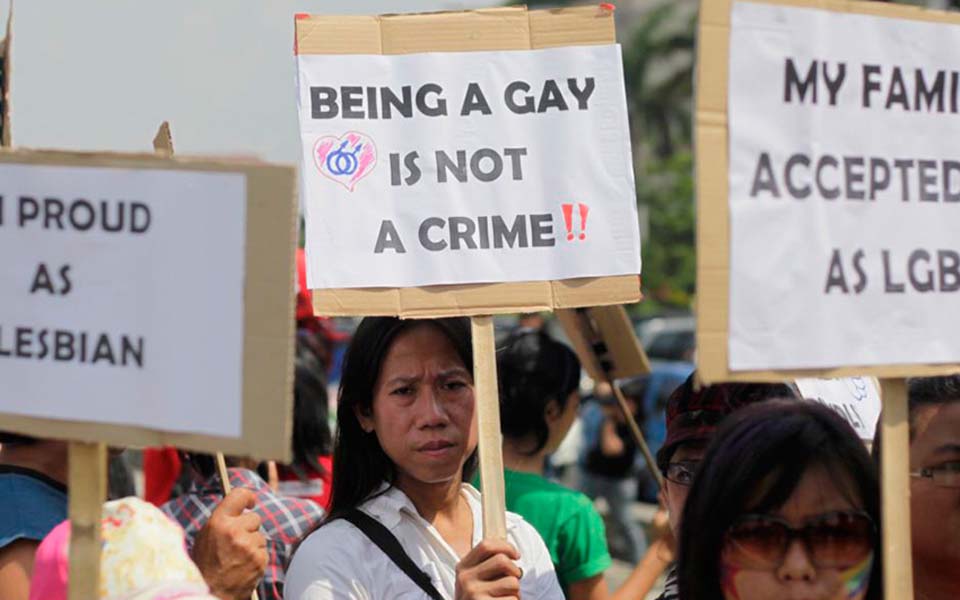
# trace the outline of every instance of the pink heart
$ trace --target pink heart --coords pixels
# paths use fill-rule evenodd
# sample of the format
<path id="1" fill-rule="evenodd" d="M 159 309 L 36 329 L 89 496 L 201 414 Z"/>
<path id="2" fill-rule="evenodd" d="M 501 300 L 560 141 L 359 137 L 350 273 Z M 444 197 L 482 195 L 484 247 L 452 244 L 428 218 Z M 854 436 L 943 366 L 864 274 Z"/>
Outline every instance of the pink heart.
<path id="1" fill-rule="evenodd" d="M 352 192 L 355 186 L 359 181 L 373 170 L 377 161 L 377 152 L 375 144 L 371 138 L 359 132 L 351 131 L 339 137 L 327 136 L 318 139 L 314 147 L 314 160 L 317 167 L 324 176 L 342 185 Z"/>

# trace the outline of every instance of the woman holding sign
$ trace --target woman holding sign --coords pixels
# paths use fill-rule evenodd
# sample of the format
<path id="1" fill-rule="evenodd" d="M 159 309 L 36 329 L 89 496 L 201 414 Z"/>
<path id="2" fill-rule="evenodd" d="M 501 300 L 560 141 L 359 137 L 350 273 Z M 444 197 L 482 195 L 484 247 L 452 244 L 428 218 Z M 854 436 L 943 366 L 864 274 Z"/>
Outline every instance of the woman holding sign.
<path id="1" fill-rule="evenodd" d="M 465 482 L 473 473 L 476 463 L 477 431 L 469 324 L 466 319 L 411 321 L 380 317 L 364 319 L 358 327 L 344 363 L 338 410 L 338 432 L 334 450 L 334 487 L 329 519 L 302 543 L 287 572 L 285 598 L 296 600 L 415 597 L 446 598 L 563 598 L 549 555 L 536 531 L 516 515 L 507 513 L 507 541 L 481 539 L 481 509 L 479 492 Z"/>
<path id="2" fill-rule="evenodd" d="M 882 598 L 879 536 L 880 515 L 878 477 L 865 448 L 849 424 L 830 409 L 816 403 L 775 400 L 743 408 L 722 425 L 700 466 L 684 510 L 680 535 L 679 574 L 680 597 L 707 600 L 758 600 L 800 598 L 812 600 L 872 600 Z"/>

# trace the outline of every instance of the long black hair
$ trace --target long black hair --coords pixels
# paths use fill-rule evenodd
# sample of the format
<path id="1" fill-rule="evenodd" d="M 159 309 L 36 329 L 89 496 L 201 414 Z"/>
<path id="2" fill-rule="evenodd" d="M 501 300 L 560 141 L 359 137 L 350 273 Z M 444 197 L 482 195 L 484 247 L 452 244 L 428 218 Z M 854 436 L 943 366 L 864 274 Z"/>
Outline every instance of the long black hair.
<path id="1" fill-rule="evenodd" d="M 555 401 L 561 412 L 565 409 L 568 398 L 579 386 L 581 366 L 574 352 L 563 344 L 554 340 L 545 333 L 530 329 L 519 329 L 511 333 L 497 353 L 497 363 L 502 434 L 508 438 L 521 439 L 533 433 L 537 445 L 528 453 L 532 455 L 542 450 L 548 441 L 550 432 L 544 413 L 550 401 Z"/>
<path id="2" fill-rule="evenodd" d="M 708 449 L 689 494 L 682 517 L 679 545 L 678 576 L 681 598 L 700 600 L 723 600 L 720 584 L 720 559 L 726 531 L 743 513 L 775 510 L 786 502 L 807 470 L 814 465 L 825 468 L 837 485 L 852 488 L 843 490 L 849 499 L 871 517 L 877 529 L 867 600 L 882 600 L 882 559 L 879 543 L 880 514 L 878 475 L 865 447 L 851 426 L 832 410 L 814 402 L 773 400 L 740 409 L 724 422 Z"/>
<path id="3" fill-rule="evenodd" d="M 356 411 L 371 412 L 375 387 L 385 358 L 394 340 L 402 333 L 414 327 L 427 323 L 441 330 L 450 340 L 467 370 L 472 374 L 473 362 L 469 320 L 465 318 L 418 320 L 402 320 L 395 317 L 366 317 L 358 326 L 345 357 L 339 392 L 337 414 L 337 432 L 334 444 L 333 488 L 328 522 L 335 519 L 369 499 L 385 482 L 392 486 L 396 479 L 396 467 L 381 447 L 376 434 L 364 432 L 356 416 Z M 469 480 L 476 468 L 476 450 L 463 467 L 463 480 Z"/>
<path id="4" fill-rule="evenodd" d="M 294 410 L 292 444 L 293 462 L 288 466 L 302 479 L 306 479 L 308 468 L 320 474 L 325 474 L 325 469 L 318 461 L 318 456 L 328 456 L 332 453 L 333 440 L 328 418 L 329 412 L 325 373 L 321 364 L 310 350 L 298 343 L 295 364 L 294 393 Z"/>

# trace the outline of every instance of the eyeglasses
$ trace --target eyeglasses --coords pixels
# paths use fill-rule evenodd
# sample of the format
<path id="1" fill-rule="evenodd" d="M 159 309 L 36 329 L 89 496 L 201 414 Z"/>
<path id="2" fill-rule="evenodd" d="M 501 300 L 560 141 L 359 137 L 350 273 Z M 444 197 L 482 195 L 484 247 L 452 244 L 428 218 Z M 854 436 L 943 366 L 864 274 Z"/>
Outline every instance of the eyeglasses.
<path id="1" fill-rule="evenodd" d="M 858 511 L 840 511 L 822 514 L 810 520 L 801 528 L 794 528 L 782 519 L 768 515 L 750 514 L 739 519 L 725 534 L 724 558 L 740 568 L 775 569 L 782 565 L 793 539 L 801 540 L 812 564 L 817 568 L 847 568 L 861 562 L 873 551 L 877 530 L 868 514 Z"/>
<path id="2" fill-rule="evenodd" d="M 933 467 L 925 468 L 910 473 L 911 477 L 925 478 L 930 479 L 935 486 L 949 488 L 960 488 L 960 461 L 953 461 L 944 463 Z"/>
<path id="3" fill-rule="evenodd" d="M 670 481 L 679 485 L 685 486 L 689 486 L 693 484 L 695 474 L 701 461 L 677 461 L 668 464 L 664 476 Z"/>

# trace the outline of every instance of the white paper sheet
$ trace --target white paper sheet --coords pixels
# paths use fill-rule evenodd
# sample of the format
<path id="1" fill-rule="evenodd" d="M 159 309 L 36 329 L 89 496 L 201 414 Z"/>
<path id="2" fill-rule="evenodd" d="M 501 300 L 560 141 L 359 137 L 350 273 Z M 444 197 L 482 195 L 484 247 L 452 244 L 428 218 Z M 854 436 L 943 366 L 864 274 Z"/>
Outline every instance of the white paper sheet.
<path id="1" fill-rule="evenodd" d="M 241 432 L 242 402 L 243 302 L 246 184 L 243 174 L 1 164 L 0 169 L 0 399 L 0 412 L 56 419 L 131 425 L 173 432 L 191 432 L 237 437 Z M 105 231 L 102 208 L 107 207 L 107 225 L 120 231 Z"/>
<path id="2" fill-rule="evenodd" d="M 544 280 L 640 273 L 640 244 L 620 48 L 612 45 L 524 51 L 436 53 L 390 56 L 366 55 L 302 55 L 298 57 L 299 110 L 303 148 L 302 171 L 307 230 L 308 283 L 311 288 L 400 287 L 440 284 Z M 413 105 L 408 118 L 394 107 L 385 119 L 383 88 L 402 99 L 406 85 Z M 409 159 L 421 173 L 418 180 L 407 167 Z M 438 151 L 454 164 L 438 162 Z M 523 85 L 508 93 L 512 82 Z"/>
<path id="3" fill-rule="evenodd" d="M 822 10 L 735 2 L 731 20 L 729 88 L 729 194 L 731 246 L 729 349 L 731 370 L 810 368 L 873 365 L 960 362 L 960 162 L 960 120 L 956 56 L 960 55 L 960 26 L 827 12 Z M 929 102 L 925 92 L 918 99 L 917 69 L 924 78 L 924 91 L 942 77 L 940 94 Z M 912 167 L 898 167 L 896 160 L 911 160 Z"/>
<path id="4" fill-rule="evenodd" d="M 849 423 L 863 440 L 873 440 L 881 410 L 881 399 L 875 380 L 865 377 L 854 377 L 850 378 L 828 379 L 803 378 L 795 380 L 803 398 L 819 402 L 834 410 Z"/>

